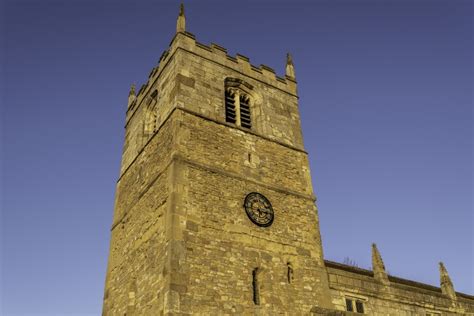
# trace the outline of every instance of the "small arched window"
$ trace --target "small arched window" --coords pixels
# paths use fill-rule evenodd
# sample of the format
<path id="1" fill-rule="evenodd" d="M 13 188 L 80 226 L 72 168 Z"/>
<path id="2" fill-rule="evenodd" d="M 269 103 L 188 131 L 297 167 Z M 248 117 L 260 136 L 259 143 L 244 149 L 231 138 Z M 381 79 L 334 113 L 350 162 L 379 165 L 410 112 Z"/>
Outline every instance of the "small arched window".
<path id="1" fill-rule="evenodd" d="M 252 86 L 239 79 L 231 78 L 227 78 L 225 81 L 225 110 L 226 122 L 249 129 L 252 127 L 252 114 L 251 112 L 252 98 L 250 93 L 253 88 Z"/>
<path id="2" fill-rule="evenodd" d="M 144 127 L 144 131 L 146 135 L 148 135 L 153 134 L 156 130 L 157 110 L 156 106 L 158 97 L 158 92 L 156 89 L 145 99 L 146 105 L 145 114 Z"/>

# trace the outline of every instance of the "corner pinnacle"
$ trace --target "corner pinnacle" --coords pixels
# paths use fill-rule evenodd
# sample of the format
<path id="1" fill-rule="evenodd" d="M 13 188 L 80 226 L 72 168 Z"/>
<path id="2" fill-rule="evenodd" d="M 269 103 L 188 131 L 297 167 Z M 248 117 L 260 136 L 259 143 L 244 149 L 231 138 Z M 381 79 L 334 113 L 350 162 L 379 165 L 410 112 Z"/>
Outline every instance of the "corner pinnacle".
<path id="1" fill-rule="evenodd" d="M 134 101 L 135 101 L 136 97 L 135 88 L 135 84 L 132 84 L 130 88 L 128 99 L 128 106 L 129 108 Z"/>
<path id="2" fill-rule="evenodd" d="M 295 72 L 292 57 L 290 54 L 291 53 L 287 53 L 286 74 L 286 76 L 294 80 L 295 78 Z"/>
<path id="3" fill-rule="evenodd" d="M 184 4 L 182 3 L 181 2 L 180 9 L 177 21 L 176 31 L 177 33 L 184 32 L 185 32 L 186 18 L 185 19 Z"/>
<path id="4" fill-rule="evenodd" d="M 135 88 L 136 88 L 135 84 L 132 84 L 130 88 L 129 96 L 130 95 L 134 95 L 135 97 Z"/>
<path id="5" fill-rule="evenodd" d="M 447 296 L 454 300 L 456 299 L 456 295 L 453 284 L 449 276 L 448 272 L 443 263 L 444 262 L 439 262 L 440 281 L 440 285 L 442 293 Z"/>

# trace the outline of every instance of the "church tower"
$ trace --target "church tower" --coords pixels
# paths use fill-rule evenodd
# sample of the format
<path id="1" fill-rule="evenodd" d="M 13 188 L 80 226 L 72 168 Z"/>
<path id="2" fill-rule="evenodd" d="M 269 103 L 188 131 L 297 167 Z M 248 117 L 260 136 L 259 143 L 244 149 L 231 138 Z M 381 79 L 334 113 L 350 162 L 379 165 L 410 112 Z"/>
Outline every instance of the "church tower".
<path id="1" fill-rule="evenodd" d="M 177 23 L 177 31 L 167 51 L 163 53 L 158 66 L 151 71 L 147 82 L 137 92 L 133 86 L 129 94 L 125 128 L 126 132 L 120 175 L 117 183 L 114 217 L 111 229 L 111 241 L 103 308 L 103 315 L 240 314 L 309 314 L 314 307 L 331 308 L 331 302 L 307 155 L 303 145 L 294 68 L 291 56 L 287 56 L 285 79 L 277 76 L 268 66 L 254 67 L 244 55 L 229 56 L 224 48 L 214 44 L 207 46 L 196 41 L 194 36 L 185 30 L 185 12 L 182 6 Z"/>

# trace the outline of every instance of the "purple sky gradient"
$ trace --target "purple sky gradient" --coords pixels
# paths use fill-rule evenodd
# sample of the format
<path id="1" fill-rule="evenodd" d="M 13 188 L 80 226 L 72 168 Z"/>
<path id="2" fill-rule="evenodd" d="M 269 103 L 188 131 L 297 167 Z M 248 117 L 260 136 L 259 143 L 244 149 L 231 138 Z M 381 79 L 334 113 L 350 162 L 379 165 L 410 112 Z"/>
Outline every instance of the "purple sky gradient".
<path id="1" fill-rule="evenodd" d="M 424 1 L 336 0 L 314 1 L 216 1 L 186 1 L 187 28 L 204 44 L 214 42 L 228 49 L 230 54 L 240 53 L 250 58 L 253 65 L 266 64 L 283 75 L 286 51 L 292 52 L 296 70 L 305 145 L 310 157 L 314 189 L 317 196 L 325 258 L 342 262 L 347 256 L 362 267 L 370 268 L 370 244 L 376 241 L 390 274 L 434 285 L 439 285 L 438 262 L 444 261 L 457 291 L 473 294 L 473 229 L 472 2 L 468 0 Z M 113 209 L 115 184 L 119 172 L 127 97 L 130 83 L 143 83 L 174 35 L 178 1 L 114 1 L 96 0 L 45 1 L 5 0 L 0 8 L 1 80 L 2 243 L 1 254 L 3 315 L 100 315 Z"/>

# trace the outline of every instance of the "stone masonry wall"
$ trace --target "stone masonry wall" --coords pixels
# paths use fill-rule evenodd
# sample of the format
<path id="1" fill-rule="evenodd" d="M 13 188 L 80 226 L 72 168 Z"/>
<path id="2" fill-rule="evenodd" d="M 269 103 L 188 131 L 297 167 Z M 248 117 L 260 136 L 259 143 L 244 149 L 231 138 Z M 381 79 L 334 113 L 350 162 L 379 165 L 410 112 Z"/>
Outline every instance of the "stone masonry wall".
<path id="1" fill-rule="evenodd" d="M 308 199 L 314 199 L 310 175 L 308 158 L 305 152 L 292 149 L 258 136 L 218 121 L 207 120 L 188 112 L 180 111 L 181 123 L 179 130 L 179 152 L 182 157 L 197 163 L 211 166 L 220 170 L 233 173 L 252 181 L 257 181 L 265 185 L 292 192 Z"/>
<path id="2" fill-rule="evenodd" d="M 116 211 L 113 228 L 104 309 L 105 315 L 128 314 L 145 315 L 151 311 L 167 313 L 178 312 L 215 313 L 219 310 L 276 313 L 290 308 L 300 312 L 308 312 L 313 305 L 324 304 L 324 297 L 328 298 L 321 288 L 327 288 L 327 279 L 322 262 L 322 255 L 316 210 L 311 192 L 308 188 L 307 159 L 306 154 L 225 125 L 176 109 L 123 175 L 117 185 Z M 270 228 L 259 228 L 249 221 L 242 206 L 244 196 L 251 191 L 260 191 L 272 201 L 276 215 L 275 221 Z M 256 267 L 262 268 L 261 305 L 256 306 L 252 300 L 251 272 Z M 250 147 L 261 149 L 260 155 L 266 156 L 261 163 L 255 164 L 257 156 L 244 163 Z M 287 278 L 288 261 L 294 270 L 294 279 L 290 285 Z M 178 180 L 170 186 L 170 169 L 173 165 Z M 219 138 L 213 139 L 217 133 L 230 141 L 219 145 Z M 169 203 L 173 194 L 176 202 Z M 287 184 L 282 182 L 287 175 Z"/>
<path id="3" fill-rule="evenodd" d="M 217 45 L 206 46 L 196 42 L 193 36 L 188 33 L 178 33 L 171 43 L 170 48 L 163 54 L 157 67 L 152 70 L 147 81 L 139 90 L 134 105 L 127 110 L 126 130 L 122 161 L 121 174 L 127 169 L 142 149 L 153 133 L 146 130 L 150 113 L 156 118 L 154 124 L 157 128 L 163 123 L 175 107 L 185 105 L 187 109 L 217 120 L 222 120 L 224 116 L 223 98 L 224 94 L 224 80 L 229 77 L 243 79 L 254 87 L 255 94 L 253 99 L 255 103 L 252 107 L 252 120 L 257 123 L 253 131 L 277 141 L 303 149 L 303 145 L 296 94 L 296 84 L 293 80 L 278 78 L 270 67 L 262 66 L 258 68 L 250 64 L 248 58 L 238 54 L 235 58 L 227 55 L 225 49 Z"/>
<path id="4" fill-rule="evenodd" d="M 251 314 L 258 310 L 267 315 L 292 311 L 296 313 L 309 312 L 311 306 L 321 304 L 325 294 L 321 289 L 327 282 L 323 267 L 319 263 L 320 250 L 317 245 L 318 237 L 315 230 L 309 229 L 317 224 L 314 205 L 312 201 L 264 188 L 259 185 L 193 165 L 187 165 L 183 179 L 192 185 L 185 188 L 180 209 L 183 234 L 182 239 L 182 250 L 178 260 L 180 264 L 178 268 L 182 283 L 176 287 L 180 303 L 175 312 L 193 312 L 199 314 L 238 313 Z M 259 228 L 248 219 L 242 206 L 243 199 L 250 191 L 257 191 L 265 195 L 273 204 L 276 219 L 270 228 Z M 252 272 L 257 267 L 263 270 L 261 275 L 260 306 L 253 303 Z M 287 277 L 288 261 L 293 266 L 295 278 L 289 283 Z"/>
<path id="5" fill-rule="evenodd" d="M 410 282 L 415 285 L 404 284 L 403 281 L 397 281 L 397 278 L 390 277 L 391 281 L 389 286 L 385 286 L 374 279 L 370 271 L 351 267 L 341 268 L 336 266 L 343 266 L 337 263 L 335 267 L 331 264 L 327 267 L 329 278 L 329 282 L 333 299 L 333 303 L 337 310 L 344 311 L 346 308 L 345 301 L 345 297 L 361 299 L 364 303 L 365 313 L 371 315 L 388 315 L 398 316 L 427 315 L 427 313 L 439 313 L 439 315 L 474 315 L 474 300 L 459 296 L 456 302 L 443 295 L 439 288 L 423 285 L 416 286 L 416 282 Z M 355 271 L 348 271 L 351 269 Z"/>
<path id="6" fill-rule="evenodd" d="M 147 130 L 147 124 L 155 126 L 155 131 L 163 124 L 176 104 L 175 85 L 178 65 L 174 56 L 170 56 L 161 60 L 159 65 L 151 72 L 147 82 L 143 85 L 139 91 L 134 105 L 127 110 L 126 124 L 125 125 L 126 131 L 122 159 L 121 170 L 120 174 L 123 174 L 140 152 L 152 136 L 155 134 L 151 128 Z M 154 122 L 150 122 L 153 118 Z"/>
<path id="7" fill-rule="evenodd" d="M 176 156 L 179 172 L 176 189 L 177 199 L 173 222 L 173 273 L 171 277 L 170 296 L 174 297 L 174 304 L 168 307 L 170 312 L 177 313 L 215 314 L 224 313 L 251 313 L 276 314 L 291 311 L 297 314 L 306 314 L 315 305 L 327 305 L 329 301 L 327 278 L 323 264 L 316 208 L 309 186 L 306 154 L 241 131 L 235 128 L 200 117 L 177 109 L 172 117 L 180 122 L 177 135 L 178 149 Z M 268 228 L 258 227 L 249 220 L 243 208 L 243 201 L 246 195 L 254 190 L 263 194 L 272 202 L 275 213 L 274 223 Z M 261 269 L 261 305 L 255 305 L 253 301 L 252 272 L 257 267 Z M 258 165 L 248 160 L 248 149 L 253 146 L 258 149 L 255 155 L 261 155 L 262 160 Z M 294 270 L 294 279 L 288 283 L 288 262 Z"/>
<path id="8" fill-rule="evenodd" d="M 133 311 L 138 315 L 154 315 L 159 311 L 164 311 L 165 290 L 169 281 L 170 241 L 170 229 L 167 223 L 170 216 L 169 210 L 172 187 L 170 170 L 176 130 L 172 120 L 167 120 L 163 126 L 149 142 L 122 176 L 117 184 L 115 209 L 107 274 L 106 286 L 104 298 L 104 315 L 131 315 Z"/>
<path id="9" fill-rule="evenodd" d="M 165 221 L 167 204 L 166 199 L 166 190 L 162 190 L 167 184 L 167 175 L 163 175 L 151 189 L 147 191 L 134 207 L 130 209 L 131 215 L 112 230 L 112 240 L 110 253 L 103 314 L 108 315 L 133 315 L 133 311 L 141 312 L 134 315 L 151 315 L 163 310 L 163 296 L 167 281 L 166 265 L 169 249 L 169 244 L 166 239 Z"/>
<path id="10" fill-rule="evenodd" d="M 276 79 L 275 73 L 267 71 L 267 66 L 258 71 L 250 65 L 247 59 L 242 58 L 233 60 L 219 49 L 214 49 L 198 44 L 190 37 L 182 35 L 177 42 L 176 58 L 179 65 L 177 79 L 179 83 L 177 98 L 177 105 L 214 120 L 225 121 L 224 92 L 224 83 L 226 78 L 239 78 L 253 87 L 251 94 L 253 103 L 250 109 L 252 118 L 252 132 L 268 138 L 303 150 L 303 143 L 300 122 L 296 89 L 289 86 Z"/>

